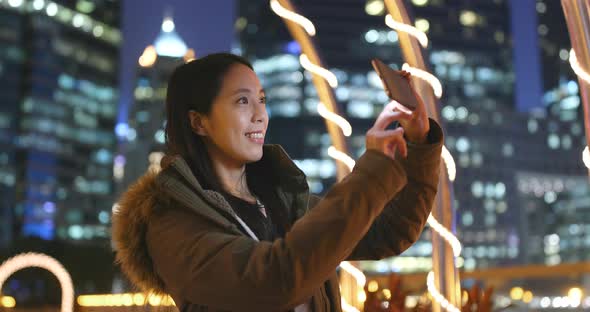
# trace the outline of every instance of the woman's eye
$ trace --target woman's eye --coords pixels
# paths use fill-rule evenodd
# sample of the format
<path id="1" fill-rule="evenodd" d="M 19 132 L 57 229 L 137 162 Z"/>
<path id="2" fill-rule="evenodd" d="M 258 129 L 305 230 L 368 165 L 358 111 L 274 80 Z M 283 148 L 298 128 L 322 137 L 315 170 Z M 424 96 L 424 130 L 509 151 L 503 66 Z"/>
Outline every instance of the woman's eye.
<path id="1" fill-rule="evenodd" d="M 261 103 L 265 104 L 266 102 L 266 97 L 261 97 L 260 99 L 260 103 Z"/>
<path id="2" fill-rule="evenodd" d="M 246 97 L 242 97 L 238 99 L 238 103 L 241 104 L 248 104 L 248 99 Z"/>

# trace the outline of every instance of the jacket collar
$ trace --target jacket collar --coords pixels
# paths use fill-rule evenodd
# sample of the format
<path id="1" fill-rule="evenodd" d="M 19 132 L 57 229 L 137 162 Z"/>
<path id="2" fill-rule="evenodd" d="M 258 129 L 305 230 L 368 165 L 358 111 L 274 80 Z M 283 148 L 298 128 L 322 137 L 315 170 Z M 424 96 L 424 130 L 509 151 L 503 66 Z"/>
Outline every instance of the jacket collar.
<path id="1" fill-rule="evenodd" d="M 285 203 L 287 207 L 305 205 L 305 207 L 294 207 L 298 218 L 306 210 L 307 201 L 296 199 L 308 198 L 309 190 L 305 174 L 294 163 L 283 148 L 279 145 L 268 144 L 263 146 L 263 157 L 258 161 L 247 165 L 249 174 L 259 174 L 271 179 L 272 185 L 275 185 L 281 198 Z M 181 156 L 165 156 L 161 162 L 162 171 L 157 175 L 156 182 L 173 197 L 179 199 L 184 197 L 186 205 L 192 202 L 187 198 L 195 196 L 186 187 L 194 192 L 215 208 L 225 213 L 233 214 L 234 212 L 222 195 L 217 192 L 204 189 L 199 181 L 193 174 L 188 164 Z M 203 210 L 193 203 L 196 198 L 192 198 L 193 202 L 189 207 L 203 214 Z"/>

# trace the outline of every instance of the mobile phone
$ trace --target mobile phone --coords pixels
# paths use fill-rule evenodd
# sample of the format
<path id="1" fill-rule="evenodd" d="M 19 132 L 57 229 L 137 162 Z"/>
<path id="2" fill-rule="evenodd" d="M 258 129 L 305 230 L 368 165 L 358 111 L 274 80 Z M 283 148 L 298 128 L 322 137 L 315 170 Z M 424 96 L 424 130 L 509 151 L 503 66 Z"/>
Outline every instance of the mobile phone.
<path id="1" fill-rule="evenodd" d="M 377 58 L 371 60 L 371 63 L 376 72 L 379 76 L 383 84 L 386 93 L 389 98 L 398 102 L 411 111 L 414 111 L 417 107 L 419 102 L 411 88 L 408 80 L 402 76 L 402 72 L 393 69 Z"/>

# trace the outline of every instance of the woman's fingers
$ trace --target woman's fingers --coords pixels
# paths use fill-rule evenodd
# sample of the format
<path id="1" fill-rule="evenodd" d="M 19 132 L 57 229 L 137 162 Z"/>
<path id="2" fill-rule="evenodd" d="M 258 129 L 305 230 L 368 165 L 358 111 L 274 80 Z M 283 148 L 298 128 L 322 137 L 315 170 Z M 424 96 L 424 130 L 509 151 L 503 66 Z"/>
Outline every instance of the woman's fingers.
<path id="1" fill-rule="evenodd" d="M 377 130 L 373 129 L 368 132 L 366 137 L 366 141 L 367 149 L 374 149 L 379 151 L 385 154 L 391 158 L 395 160 L 395 153 L 399 150 L 400 154 L 407 158 L 407 147 L 406 142 L 403 136 L 404 132 L 403 128 L 398 128 L 391 130 Z"/>
<path id="2" fill-rule="evenodd" d="M 385 108 L 380 114 L 377 118 L 373 127 L 376 130 L 385 130 L 391 123 L 395 121 L 406 120 L 410 120 L 412 115 L 405 112 L 397 110 L 395 111 L 390 107 L 394 106 L 388 104 Z"/>

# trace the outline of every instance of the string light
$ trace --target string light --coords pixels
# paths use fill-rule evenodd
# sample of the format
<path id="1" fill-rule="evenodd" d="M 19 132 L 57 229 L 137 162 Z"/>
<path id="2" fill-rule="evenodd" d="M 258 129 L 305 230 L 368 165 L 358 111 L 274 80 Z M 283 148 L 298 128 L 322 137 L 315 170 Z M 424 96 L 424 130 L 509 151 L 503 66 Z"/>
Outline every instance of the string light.
<path id="1" fill-rule="evenodd" d="M 0 265 L 0 290 L 6 280 L 14 273 L 24 268 L 35 267 L 46 269 L 55 275 L 60 283 L 62 296 L 61 308 L 61 312 L 73 312 L 74 293 L 73 284 L 70 275 L 60 263 L 53 258 L 43 254 L 35 253 L 23 253 L 8 259 Z"/>
<path id="2" fill-rule="evenodd" d="M 575 74 L 587 83 L 589 83 L 590 85 L 590 74 L 582 68 L 581 64 L 579 64 L 578 60 L 575 53 L 574 49 L 571 49 L 569 55 L 569 59 L 570 65 L 572 68 Z"/>
<path id="3" fill-rule="evenodd" d="M 316 32 L 315 28 L 312 22 L 308 19 L 296 13 L 286 9 L 280 4 L 278 0 L 271 0 L 270 3 L 271 9 L 278 15 L 286 19 L 301 25 L 310 36 L 315 36 Z"/>
<path id="4" fill-rule="evenodd" d="M 342 130 L 343 134 L 348 137 L 349 136 L 350 136 L 352 132 L 352 128 L 349 122 L 344 118 L 328 110 L 323 103 L 320 102 L 318 105 L 317 110 L 320 115 L 320 116 L 333 122 L 339 126 Z"/>
<path id="5" fill-rule="evenodd" d="M 83 307 L 102 307 L 125 306 L 143 306 L 147 303 L 152 306 L 174 306 L 175 302 L 170 296 L 166 295 L 163 296 L 152 294 L 146 297 L 143 293 L 123 293 L 119 294 L 110 294 L 84 295 L 78 296 L 77 301 L 78 304 Z"/>
<path id="6" fill-rule="evenodd" d="M 459 257 L 461 250 L 461 244 L 455 235 L 441 224 L 431 215 L 428 217 L 428 223 L 434 231 L 438 233 L 445 241 L 451 245 L 455 257 Z M 388 26 L 397 31 L 405 32 L 419 41 L 423 48 L 426 48 L 428 44 L 428 38 L 425 33 L 410 25 L 395 21 L 392 16 L 388 14 L 385 21 Z M 434 95 L 439 99 L 442 95 L 442 86 L 439 80 L 433 75 L 421 69 L 412 67 L 407 64 L 403 64 L 402 69 L 409 72 L 413 75 L 427 82 L 432 88 Z M 428 289 L 433 298 L 446 310 L 452 312 L 460 312 L 460 310 L 447 300 L 436 288 L 434 281 L 434 273 L 430 272 L 427 278 L 427 283 Z M 444 161 L 450 181 L 453 182 L 456 176 L 456 167 L 452 156 L 448 150 L 443 146 L 441 156 Z"/>
<path id="7" fill-rule="evenodd" d="M 581 79 L 590 85 L 590 75 L 587 71 L 583 69 L 580 63 L 579 63 L 574 49 L 572 48 L 569 53 L 569 62 L 575 74 Z M 587 145 L 582 154 L 582 158 L 585 165 L 590 170 L 590 153 Z"/>
<path id="8" fill-rule="evenodd" d="M 286 19 L 294 22 L 301 26 L 307 32 L 300 35 L 304 37 L 306 33 L 310 36 L 315 36 L 315 28 L 312 22 L 300 15 L 281 6 L 278 0 L 270 0 L 271 9 L 278 15 Z M 312 63 L 303 52 L 300 56 L 300 63 L 305 69 L 325 79 L 332 88 L 338 87 L 338 81 L 336 76 L 328 70 L 322 67 Z M 318 112 L 324 118 L 336 123 L 341 128 L 344 135 L 349 136 L 352 132 L 350 125 L 344 118 L 328 110 L 323 103 L 318 106 Z M 333 158 L 346 164 L 351 172 L 356 162 L 352 158 L 342 151 L 339 151 L 336 147 L 332 146 L 328 150 L 328 155 Z M 363 291 L 364 283 L 366 282 L 366 278 L 362 272 L 348 262 L 343 262 L 340 267 L 348 273 L 355 277 L 357 282 L 357 286 L 362 284 L 359 291 Z M 342 306 L 344 311 L 355 312 L 360 312 L 358 310 L 347 303 L 344 297 L 342 297 Z M 313 52 L 314 46 L 302 44 L 301 39 L 298 39 L 300 44 L 304 49 L 310 46 Z M 301 31 L 301 28 L 293 30 L 296 32 Z M 315 88 L 319 88 L 317 84 Z"/>
<path id="9" fill-rule="evenodd" d="M 462 248 L 461 244 L 455 235 L 454 235 L 441 224 L 431 215 L 430 215 L 427 221 L 431 228 L 437 231 L 451 246 L 455 257 L 459 257 L 461 252 Z"/>
<path id="10" fill-rule="evenodd" d="M 16 305 L 16 299 L 15 301 L 14 297 L 8 296 L 1 296 L 0 299 L 0 307 L 10 308 L 14 308 Z"/>
<path id="11" fill-rule="evenodd" d="M 337 88 L 338 84 L 337 78 L 333 73 L 326 69 L 313 64 L 305 54 L 301 54 L 300 57 L 300 62 L 303 67 L 307 70 L 324 78 L 329 84 L 332 88 Z"/>
<path id="12" fill-rule="evenodd" d="M 442 86 L 439 80 L 433 75 L 421 69 L 413 67 L 406 63 L 403 63 L 402 69 L 423 80 L 427 82 L 431 86 L 436 97 L 440 99 L 442 96 Z"/>
<path id="13" fill-rule="evenodd" d="M 435 285 L 434 278 L 434 272 L 430 271 L 428 274 L 427 279 L 427 287 L 431 295 L 436 301 L 440 303 L 441 307 L 445 309 L 450 312 L 460 312 L 462 311 L 448 301 L 438 290 Z"/>
<path id="14" fill-rule="evenodd" d="M 349 168 L 351 172 L 355 165 L 355 161 L 349 156 L 345 153 L 338 150 L 333 146 L 328 147 L 328 155 L 333 158 L 344 163 L 348 168 Z"/>
<path id="15" fill-rule="evenodd" d="M 446 147 L 446 146 L 443 145 L 442 152 L 442 156 L 445 166 L 446 166 L 448 175 L 451 182 L 455 182 L 454 181 L 456 177 L 456 166 L 454 160 L 454 159 Z"/>
<path id="16" fill-rule="evenodd" d="M 428 45 L 428 39 L 427 35 L 423 32 L 417 29 L 416 27 L 395 21 L 392 16 L 388 14 L 385 19 L 386 25 L 395 30 L 404 32 L 412 36 L 417 39 L 425 49 Z"/>
<path id="17" fill-rule="evenodd" d="M 357 283 L 360 287 L 364 288 L 364 287 L 366 283 L 366 277 L 363 272 L 350 263 L 345 261 L 340 264 L 341 268 L 346 270 L 349 273 L 356 279 Z"/>
<path id="18" fill-rule="evenodd" d="M 360 312 L 359 310 L 352 306 L 348 304 L 344 298 L 342 298 L 341 301 L 342 310 L 345 312 Z"/>

